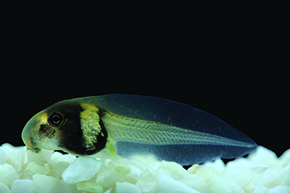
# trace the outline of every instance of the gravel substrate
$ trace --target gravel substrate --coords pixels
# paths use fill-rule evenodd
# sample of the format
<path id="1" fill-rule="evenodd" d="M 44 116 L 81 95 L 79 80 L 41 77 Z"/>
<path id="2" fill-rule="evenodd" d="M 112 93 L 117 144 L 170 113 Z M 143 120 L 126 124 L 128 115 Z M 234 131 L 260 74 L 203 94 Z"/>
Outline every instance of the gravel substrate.
<path id="1" fill-rule="evenodd" d="M 253 153 L 246 158 L 240 158 L 225 164 L 219 159 L 213 162 L 208 162 L 202 165 L 194 164 L 187 170 L 177 163 L 164 161 L 160 162 L 156 161 L 152 158 L 140 158 L 128 159 L 119 157 L 114 159 L 98 159 L 90 157 L 81 157 L 77 158 L 73 155 L 44 150 L 40 153 L 36 154 L 26 150 L 26 147 L 15 147 L 9 144 L 3 144 L 0 148 L 0 193 L 33 193 L 37 192 L 42 193 L 49 192 L 58 193 L 98 192 L 115 193 L 157 193 L 161 192 L 168 193 L 198 193 L 196 192 L 209 193 L 213 192 L 222 193 L 230 192 L 237 193 L 251 192 L 256 193 L 290 193 L 290 149 L 285 152 L 281 157 L 277 158 L 275 153 L 261 146 Z"/>

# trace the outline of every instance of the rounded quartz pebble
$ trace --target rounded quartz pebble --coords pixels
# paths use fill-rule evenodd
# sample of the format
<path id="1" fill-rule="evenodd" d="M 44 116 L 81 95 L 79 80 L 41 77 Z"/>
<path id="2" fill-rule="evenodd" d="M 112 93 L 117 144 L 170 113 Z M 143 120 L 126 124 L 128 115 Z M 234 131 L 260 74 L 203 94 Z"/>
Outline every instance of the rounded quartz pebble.
<path id="1" fill-rule="evenodd" d="M 63 173 L 65 170 L 70 164 L 67 162 L 61 162 L 63 161 L 60 162 L 53 166 L 53 168 L 57 171 L 61 173 Z"/>
<path id="2" fill-rule="evenodd" d="M 281 182 L 281 185 L 285 185 L 290 187 L 290 163 L 289 165 L 286 170 L 286 171 L 283 172 L 283 178 Z"/>
<path id="3" fill-rule="evenodd" d="M 143 192 L 150 193 L 156 193 L 160 192 L 169 193 L 197 193 L 232 192 L 243 193 L 247 192 L 260 193 L 290 193 L 290 149 L 278 158 L 275 153 L 268 149 L 260 146 L 257 151 L 252 153 L 246 158 L 238 158 L 225 164 L 220 159 L 200 165 L 196 164 L 186 170 L 180 165 L 174 162 L 158 161 L 147 161 L 143 162 L 146 158 L 138 159 L 117 157 L 113 159 L 85 157 L 76 158 L 74 155 L 44 150 L 37 154 L 27 151 L 25 147 L 15 147 L 9 144 L 4 144 L 0 146 L 0 193 L 16 193 L 21 192 L 30 193 L 45 192 L 62 193 L 102 192 L 109 193 L 128 193 L 132 192 L 137 193 Z"/>
<path id="4" fill-rule="evenodd" d="M 15 149 L 11 151 L 10 155 L 8 156 L 7 163 L 8 163 L 14 167 L 14 169 L 18 172 L 20 172 L 24 163 L 26 157 L 26 153 L 23 147 L 19 147 L 15 148 Z"/>
<path id="5" fill-rule="evenodd" d="M 133 184 L 131 184 L 127 182 L 122 182 L 124 183 L 118 182 L 116 184 L 115 193 L 141 193 L 141 191 L 139 187 Z"/>
<path id="6" fill-rule="evenodd" d="M 34 176 L 33 174 L 33 179 L 36 191 L 39 192 L 43 193 L 48 192 L 56 192 L 57 189 L 59 185 L 59 180 L 53 177 L 44 175 L 42 174 L 35 174 Z"/>
<path id="7" fill-rule="evenodd" d="M 269 168 L 268 169 L 254 180 L 255 183 L 257 184 L 261 184 L 268 188 L 272 188 L 281 184 L 282 178 L 281 174 L 277 170 Z"/>
<path id="8" fill-rule="evenodd" d="M 6 162 L 7 158 L 7 156 L 4 150 L 4 148 L 0 147 L 0 164 L 4 164 Z"/>
<path id="9" fill-rule="evenodd" d="M 158 185 L 161 191 L 170 193 L 168 192 L 188 193 L 200 193 L 196 190 L 195 190 L 179 181 L 176 180 L 169 176 L 165 175 L 161 174 L 163 175 L 160 175 L 159 181 Z"/>
<path id="10" fill-rule="evenodd" d="M 80 157 L 76 159 L 66 168 L 67 169 L 63 172 L 62 177 L 66 183 L 71 184 L 77 183 L 78 182 L 90 180 L 99 170 L 101 166 L 101 161 L 94 158 L 88 157 Z"/>
<path id="11" fill-rule="evenodd" d="M 100 185 L 96 183 L 85 182 L 81 182 L 77 184 L 77 189 L 80 190 L 88 192 L 92 192 L 103 193 L 104 191 L 103 192 L 103 187 Z"/>
<path id="12" fill-rule="evenodd" d="M 288 186 L 280 186 L 282 185 L 274 187 L 270 189 L 269 189 L 267 193 L 290 193 L 290 187 Z"/>
<path id="13" fill-rule="evenodd" d="M 212 191 L 212 192 L 217 193 L 223 192 L 224 193 L 231 193 L 232 191 L 231 187 L 221 178 L 221 176 L 214 174 L 211 176 L 206 180 L 207 184 Z"/>
<path id="14" fill-rule="evenodd" d="M 258 161 L 267 164 L 269 166 L 274 166 L 278 161 L 277 155 L 272 151 L 262 146 L 259 146 L 255 152 L 249 155 L 247 159 L 250 161 Z"/>
<path id="15" fill-rule="evenodd" d="M 4 184 L 0 182 L 0 192 L 3 193 L 11 193 L 11 192 L 8 187 Z"/>
<path id="16" fill-rule="evenodd" d="M 47 163 L 51 160 L 51 157 L 53 153 L 54 152 L 50 150 L 46 150 L 42 149 L 39 153 L 35 153 L 28 150 L 27 152 L 26 150 L 27 161 L 29 162 L 33 161 L 40 165 L 43 165 Z"/>
<path id="17" fill-rule="evenodd" d="M 25 170 L 25 171 L 29 170 L 32 174 L 37 174 L 35 173 L 42 174 L 46 174 L 49 172 L 43 167 L 42 167 L 35 162 L 33 161 L 31 162 L 29 162 L 26 167 Z"/>
<path id="18" fill-rule="evenodd" d="M 15 180 L 19 179 L 19 177 L 16 170 L 10 165 L 6 163 L 4 165 L 0 165 L 0 182 L 1 182 L 6 185 L 8 186 Z"/>
<path id="19" fill-rule="evenodd" d="M 129 172 L 131 171 L 129 167 L 123 165 L 119 165 L 115 164 L 117 165 L 112 165 L 111 167 L 106 170 L 100 171 L 101 172 L 97 174 L 96 184 L 97 183 L 103 186 L 104 187 L 111 187 L 115 185 L 117 181 L 122 181 L 124 178 L 126 176 L 131 173 Z"/>
<path id="20" fill-rule="evenodd" d="M 16 181 L 12 182 L 11 187 L 11 192 L 14 193 L 23 193 L 24 189 L 25 191 L 25 193 L 37 193 L 34 186 L 34 182 L 31 180 L 26 179 L 23 179 L 19 180 L 14 180 Z"/>

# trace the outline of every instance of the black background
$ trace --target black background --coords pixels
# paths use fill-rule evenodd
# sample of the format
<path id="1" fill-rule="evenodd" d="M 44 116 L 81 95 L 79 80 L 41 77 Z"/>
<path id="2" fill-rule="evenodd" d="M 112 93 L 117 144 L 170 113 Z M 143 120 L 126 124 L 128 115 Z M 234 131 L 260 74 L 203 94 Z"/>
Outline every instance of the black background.
<path id="1" fill-rule="evenodd" d="M 290 148 L 289 141 L 289 40 L 286 28 L 281 18 L 285 18 L 282 13 L 274 19 L 275 14 L 270 13 L 256 14 L 256 10 L 248 10 L 247 15 L 243 12 L 226 14 L 218 13 L 211 15 L 206 14 L 193 16 L 191 11 L 179 17 L 171 12 L 159 17 L 135 17 L 123 14 L 113 18 L 98 18 L 94 15 L 84 19 L 79 19 L 80 15 L 75 12 L 66 17 L 59 15 L 55 18 L 51 18 L 51 14 L 43 15 L 25 13 L 21 15 L 12 13 L 2 25 L 1 80 L 1 126 L 0 143 L 10 143 L 15 146 L 23 145 L 21 138 L 21 132 L 26 122 L 36 113 L 52 104 L 61 100 L 84 96 L 120 93 L 157 96 L 188 104 L 213 114 L 249 136 L 259 144 L 273 150 L 279 157 L 285 150 Z"/>

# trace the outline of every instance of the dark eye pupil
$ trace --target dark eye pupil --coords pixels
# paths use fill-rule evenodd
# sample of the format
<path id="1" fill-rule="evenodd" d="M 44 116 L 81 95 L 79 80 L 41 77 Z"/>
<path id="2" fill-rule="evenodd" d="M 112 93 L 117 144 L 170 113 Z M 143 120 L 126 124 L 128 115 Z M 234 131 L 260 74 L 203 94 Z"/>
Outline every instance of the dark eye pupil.
<path id="1" fill-rule="evenodd" d="M 54 126 L 60 126 L 60 125 L 62 122 L 63 118 L 61 114 L 59 113 L 54 113 L 50 115 L 49 120 L 48 120 L 51 125 Z"/>
<path id="2" fill-rule="evenodd" d="M 60 117 L 57 115 L 55 115 L 52 117 L 53 123 L 59 123 L 60 121 Z"/>

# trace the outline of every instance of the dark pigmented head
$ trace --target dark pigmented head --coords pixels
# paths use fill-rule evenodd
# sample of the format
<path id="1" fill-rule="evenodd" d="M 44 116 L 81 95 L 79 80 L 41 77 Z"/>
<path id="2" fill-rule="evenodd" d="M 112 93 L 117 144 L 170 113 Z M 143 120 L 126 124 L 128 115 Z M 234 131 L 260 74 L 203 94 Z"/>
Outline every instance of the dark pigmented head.
<path id="1" fill-rule="evenodd" d="M 83 110 L 80 104 L 58 104 L 58 103 L 54 105 L 47 109 L 48 114 L 50 114 L 48 118 L 48 123 L 52 124 L 53 119 L 57 119 L 58 114 L 64 116 L 60 118 L 62 123 L 57 127 L 58 133 L 58 146 L 63 149 L 64 148 L 73 152 L 74 148 L 79 147 L 81 147 L 83 142 L 83 136 L 80 123 L 80 114 Z M 55 121 L 58 122 L 58 120 Z"/>
<path id="2" fill-rule="evenodd" d="M 22 133 L 22 137 L 25 144 L 32 150 L 36 152 L 41 149 L 60 150 L 78 155 L 90 155 L 96 153 L 105 147 L 107 140 L 107 133 L 101 119 L 102 114 L 100 110 L 94 106 L 86 104 L 68 101 L 62 101 L 51 106 L 34 116 L 26 125 Z"/>

